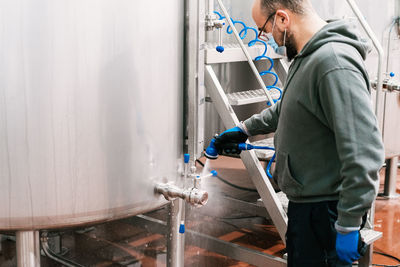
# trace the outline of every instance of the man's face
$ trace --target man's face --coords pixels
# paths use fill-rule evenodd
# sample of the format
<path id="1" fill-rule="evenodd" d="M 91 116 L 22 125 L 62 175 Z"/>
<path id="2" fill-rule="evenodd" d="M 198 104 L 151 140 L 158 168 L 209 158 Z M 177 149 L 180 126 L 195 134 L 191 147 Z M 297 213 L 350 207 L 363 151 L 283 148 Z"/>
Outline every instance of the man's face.
<path id="1" fill-rule="evenodd" d="M 288 60 L 292 60 L 298 53 L 295 44 L 296 44 L 295 39 L 293 35 L 288 28 L 286 31 L 286 37 L 284 32 L 279 31 L 278 27 L 276 27 L 277 19 L 279 19 L 278 14 L 277 15 L 278 10 L 274 11 L 275 10 L 265 10 L 261 8 L 261 0 L 255 0 L 252 10 L 252 15 L 253 19 L 256 24 L 259 31 L 263 31 L 265 34 L 271 32 L 276 42 L 279 46 L 286 46 Z"/>

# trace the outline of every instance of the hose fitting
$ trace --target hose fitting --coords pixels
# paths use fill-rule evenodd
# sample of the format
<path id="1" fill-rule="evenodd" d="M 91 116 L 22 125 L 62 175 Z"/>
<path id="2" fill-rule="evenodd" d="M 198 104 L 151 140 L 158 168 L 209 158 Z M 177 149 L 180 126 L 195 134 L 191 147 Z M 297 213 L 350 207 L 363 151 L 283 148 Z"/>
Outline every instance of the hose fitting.
<path id="1" fill-rule="evenodd" d="M 177 186 L 170 184 L 160 183 L 155 185 L 155 192 L 164 196 L 167 201 L 174 199 L 178 197 L 184 200 L 188 203 L 195 206 L 203 206 L 207 203 L 208 199 L 208 194 L 206 191 L 200 190 L 197 188 L 182 189 Z"/>

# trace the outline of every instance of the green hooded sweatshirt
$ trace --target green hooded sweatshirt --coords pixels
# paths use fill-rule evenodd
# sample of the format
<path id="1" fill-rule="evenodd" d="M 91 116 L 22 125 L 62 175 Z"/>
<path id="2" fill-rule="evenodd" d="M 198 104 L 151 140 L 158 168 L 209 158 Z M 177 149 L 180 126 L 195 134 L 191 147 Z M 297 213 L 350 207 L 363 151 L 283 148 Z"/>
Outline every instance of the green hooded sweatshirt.
<path id="1" fill-rule="evenodd" d="M 282 99 L 275 105 L 244 121 L 248 134 L 253 135 L 275 132 L 276 164 L 274 178 L 282 191 L 286 194 L 290 201 L 303 203 L 338 200 L 338 225 L 344 227 L 359 227 L 363 216 L 369 209 L 376 196 L 379 183 L 378 172 L 384 160 L 384 151 L 381 136 L 371 104 L 369 78 L 364 65 L 364 61 L 368 52 L 367 43 L 360 38 L 355 26 L 343 21 L 336 21 L 326 25 L 312 37 L 302 50 L 295 58 L 290 67 Z"/>

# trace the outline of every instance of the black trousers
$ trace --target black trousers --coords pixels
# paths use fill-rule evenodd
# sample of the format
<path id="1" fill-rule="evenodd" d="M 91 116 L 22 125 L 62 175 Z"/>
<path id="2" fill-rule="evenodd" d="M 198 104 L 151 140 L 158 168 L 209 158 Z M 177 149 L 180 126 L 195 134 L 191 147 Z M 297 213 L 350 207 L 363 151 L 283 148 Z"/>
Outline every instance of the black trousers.
<path id="1" fill-rule="evenodd" d="M 288 267 L 350 267 L 353 265 L 341 261 L 338 259 L 335 246 L 336 240 L 336 231 L 334 225 L 338 217 L 337 210 L 338 201 L 327 201 L 315 203 L 299 203 L 289 202 L 288 213 L 288 227 L 286 235 L 286 244 L 288 256 Z M 367 247 L 359 238 L 359 253 Z M 366 220 L 366 214 L 363 219 L 363 226 Z"/>

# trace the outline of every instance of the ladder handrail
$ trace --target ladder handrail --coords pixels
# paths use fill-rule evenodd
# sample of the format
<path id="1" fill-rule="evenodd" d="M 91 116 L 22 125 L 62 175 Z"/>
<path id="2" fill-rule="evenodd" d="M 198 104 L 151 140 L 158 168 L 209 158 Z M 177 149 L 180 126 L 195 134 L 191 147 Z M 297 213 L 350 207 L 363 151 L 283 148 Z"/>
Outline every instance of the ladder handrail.
<path id="1" fill-rule="evenodd" d="M 384 59 L 384 52 L 383 48 L 375 34 L 362 14 L 356 3 L 352 0 L 346 0 L 353 12 L 356 16 L 367 34 L 372 41 L 374 46 L 378 53 L 378 64 L 377 81 L 376 94 L 375 115 L 377 116 L 380 129 L 383 131 L 383 110 L 380 108 L 383 91 L 382 92 L 383 84 L 383 71 L 382 67 Z"/>

